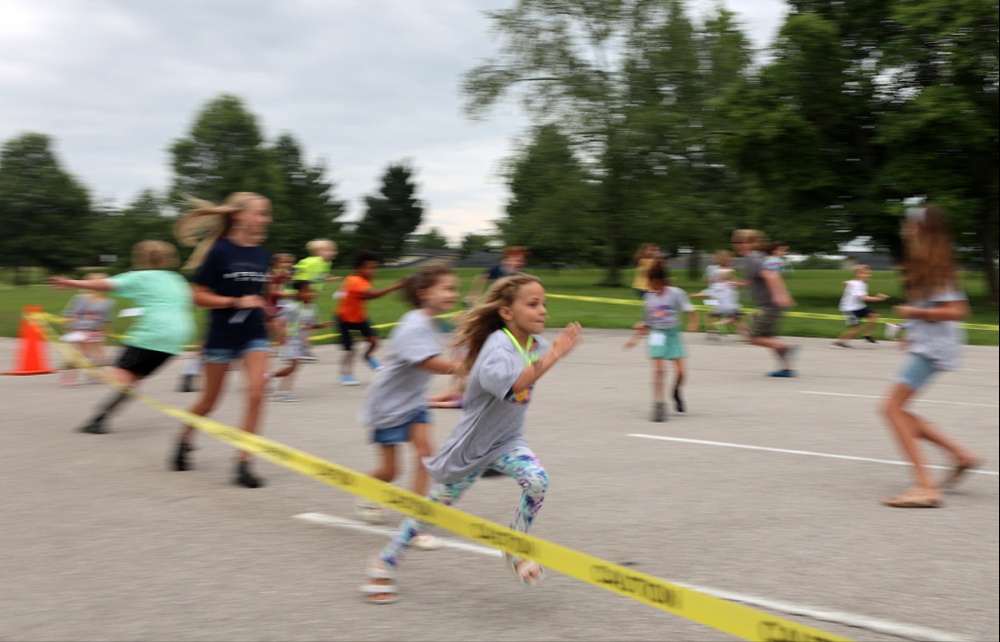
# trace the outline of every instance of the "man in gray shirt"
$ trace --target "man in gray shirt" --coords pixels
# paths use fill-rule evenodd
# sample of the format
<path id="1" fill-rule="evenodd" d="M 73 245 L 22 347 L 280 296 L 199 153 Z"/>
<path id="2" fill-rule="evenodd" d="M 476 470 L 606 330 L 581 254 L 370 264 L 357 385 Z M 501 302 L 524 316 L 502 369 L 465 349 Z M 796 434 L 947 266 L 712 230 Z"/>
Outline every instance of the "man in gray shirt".
<path id="1" fill-rule="evenodd" d="M 766 268 L 764 264 L 765 256 L 759 249 L 764 240 L 763 234 L 756 230 L 741 229 L 734 232 L 731 239 L 736 253 L 743 258 L 743 271 L 750 284 L 751 294 L 758 311 L 754 316 L 750 332 L 752 344 L 765 347 L 774 351 L 779 361 L 779 368 L 768 375 L 775 377 L 795 377 L 795 372 L 791 367 L 790 359 L 799 346 L 789 345 L 776 337 L 778 326 L 784 309 L 793 306 L 794 302 L 787 290 L 780 273 Z"/>

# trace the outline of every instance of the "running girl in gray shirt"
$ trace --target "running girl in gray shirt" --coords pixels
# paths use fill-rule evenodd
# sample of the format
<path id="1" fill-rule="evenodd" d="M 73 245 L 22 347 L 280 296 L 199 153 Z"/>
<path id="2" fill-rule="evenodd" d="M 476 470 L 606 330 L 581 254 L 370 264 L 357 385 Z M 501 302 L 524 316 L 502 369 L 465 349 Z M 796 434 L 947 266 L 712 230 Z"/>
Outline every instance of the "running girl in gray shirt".
<path id="1" fill-rule="evenodd" d="M 886 506 L 904 508 L 934 508 L 941 505 L 941 487 L 951 487 L 969 471 L 981 463 L 982 459 L 950 439 L 928 420 L 913 413 L 906 405 L 934 374 L 957 368 L 959 351 L 965 337 L 959 322 L 969 315 L 967 298 L 957 287 L 951 232 L 944 211 L 936 206 L 909 208 L 901 229 L 904 242 L 908 304 L 895 307 L 895 314 L 912 322 L 906 345 L 907 356 L 883 404 L 882 414 L 891 426 L 902 451 L 913 467 L 915 485 L 899 495 L 882 500 Z M 936 444 L 952 456 L 954 468 L 939 484 L 928 473 L 920 447 L 920 438 Z"/>
<path id="2" fill-rule="evenodd" d="M 416 454 L 412 492 L 425 496 L 430 482 L 422 460 L 432 455 L 430 418 L 427 409 L 428 385 L 433 374 L 454 374 L 462 364 L 444 356 L 435 317 L 451 310 L 460 296 L 457 277 L 450 267 L 441 263 L 433 263 L 426 266 L 407 280 L 403 293 L 406 300 L 416 308 L 403 316 L 390 334 L 391 358 L 375 379 L 366 396 L 358 418 L 361 423 L 372 429 L 371 441 L 379 447 L 381 462 L 371 476 L 386 482 L 392 482 L 397 476 L 397 449 L 400 444 L 411 443 Z M 385 509 L 377 503 L 360 502 L 358 508 L 360 516 L 371 523 L 381 523 Z M 428 535 L 421 535 L 416 543 L 418 547 L 433 548 L 433 539 Z"/>
<path id="3" fill-rule="evenodd" d="M 468 351 L 463 367 L 469 371 L 464 413 L 452 434 L 435 456 L 424 462 L 435 482 L 428 497 L 432 501 L 451 506 L 489 467 L 517 480 L 523 492 L 511 528 L 523 532 L 528 531 L 542 503 L 549 483 L 547 473 L 524 439 L 524 415 L 536 381 L 580 342 L 581 326 L 572 322 L 556 337 L 551 346 L 541 337 L 547 316 L 544 288 L 535 276 L 519 274 L 498 280 L 490 289 L 484 300 L 465 315 L 457 331 L 457 343 Z M 368 566 L 368 581 L 361 589 L 370 604 L 387 604 L 398 600 L 395 572 L 416 535 L 426 528 L 418 519 L 407 518 L 390 541 Z M 520 581 L 530 585 L 542 578 L 542 570 L 535 562 L 508 554 L 504 557 Z"/>

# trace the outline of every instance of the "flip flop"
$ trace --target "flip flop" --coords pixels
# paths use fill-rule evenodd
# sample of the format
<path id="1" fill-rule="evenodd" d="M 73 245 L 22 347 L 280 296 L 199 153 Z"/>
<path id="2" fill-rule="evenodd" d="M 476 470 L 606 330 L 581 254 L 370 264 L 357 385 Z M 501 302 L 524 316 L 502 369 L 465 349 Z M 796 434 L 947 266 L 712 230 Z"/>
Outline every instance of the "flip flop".
<path id="1" fill-rule="evenodd" d="M 967 472 L 980 466 L 984 460 L 979 459 L 956 465 L 952 471 L 940 484 L 942 488 L 952 488 L 958 484 L 965 476 Z"/>
<path id="2" fill-rule="evenodd" d="M 911 490 L 894 497 L 888 498 L 882 501 L 883 504 L 890 507 L 903 508 L 937 508 L 942 505 L 941 501 L 933 498 L 921 492 Z"/>

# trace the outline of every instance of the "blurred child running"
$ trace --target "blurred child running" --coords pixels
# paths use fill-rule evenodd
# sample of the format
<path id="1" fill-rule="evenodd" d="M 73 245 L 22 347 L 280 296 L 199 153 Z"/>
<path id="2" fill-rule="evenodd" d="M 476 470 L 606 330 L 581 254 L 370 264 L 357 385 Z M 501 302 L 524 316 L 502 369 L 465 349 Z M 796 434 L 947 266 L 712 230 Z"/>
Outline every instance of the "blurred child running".
<path id="1" fill-rule="evenodd" d="M 854 337 L 861 328 L 863 322 L 867 322 L 867 328 L 863 338 L 870 343 L 877 343 L 873 336 L 873 330 L 879 318 L 878 314 L 868 306 L 868 303 L 881 302 L 889 298 L 886 294 L 869 295 L 868 288 L 868 281 L 871 275 L 869 265 L 859 264 L 853 268 L 854 278 L 843 283 L 845 287 L 839 305 L 839 310 L 844 316 L 848 329 L 833 342 L 834 347 L 850 348 L 848 341 Z"/>
<path id="2" fill-rule="evenodd" d="M 103 273 L 88 273 L 83 280 L 73 280 L 80 288 L 88 291 L 74 295 L 61 314 L 67 321 L 66 333 L 62 337 L 63 341 L 73 345 L 94 367 L 107 365 L 106 337 L 111 321 L 111 315 L 115 307 L 114 302 L 105 295 L 106 290 L 89 287 L 91 281 L 103 281 L 107 279 L 107 275 Z M 76 367 L 70 362 L 61 377 L 60 384 L 70 386 L 88 382 L 100 383 L 100 378 L 90 377 L 85 373 L 80 377 L 76 377 Z"/>
<path id="3" fill-rule="evenodd" d="M 280 349 L 279 358 L 287 364 L 282 368 L 270 374 L 270 378 L 279 380 L 271 398 L 277 401 L 294 402 L 299 400 L 292 393 L 294 375 L 306 353 L 305 349 L 309 339 L 309 332 L 313 329 L 332 326 L 332 322 L 319 323 L 317 307 L 314 303 L 316 293 L 306 281 L 296 281 L 291 285 L 294 295 L 285 299 L 282 316 L 285 324 L 285 337 Z"/>
<path id="4" fill-rule="evenodd" d="M 681 392 L 686 373 L 685 363 L 687 354 L 679 329 L 681 323 L 680 316 L 683 312 L 687 317 L 687 331 L 695 332 L 698 325 L 697 313 L 682 289 L 667 285 L 667 274 L 662 264 L 656 263 L 649 269 L 648 277 L 650 290 L 643 295 L 644 319 L 634 326 L 635 332 L 625 346 L 626 350 L 632 348 L 641 336 L 648 336 L 649 357 L 653 363 L 653 392 L 654 404 L 651 419 L 654 423 L 667 420 L 665 400 L 666 360 L 675 362 L 676 374 L 672 394 L 677 412 L 684 413 L 686 409 Z"/>
<path id="5" fill-rule="evenodd" d="M 886 506 L 902 508 L 934 508 L 941 505 L 941 489 L 953 486 L 964 478 L 969 471 L 982 463 L 983 459 L 951 440 L 927 419 L 917 415 L 908 407 L 912 400 L 937 373 L 957 369 L 964 332 L 959 322 L 969 315 L 968 299 L 958 284 L 950 226 L 941 207 L 930 205 L 908 209 L 901 230 L 904 242 L 907 285 L 907 304 L 895 306 L 895 314 L 910 321 L 906 350 L 907 355 L 883 403 L 881 413 L 890 426 L 904 454 L 912 465 L 915 484 L 901 494 L 882 500 Z M 928 472 L 920 446 L 920 439 L 935 443 L 951 456 L 954 468 L 939 484 Z"/>
<path id="6" fill-rule="evenodd" d="M 373 370 L 380 370 L 381 363 L 373 356 L 379 342 L 377 332 L 371 326 L 367 310 L 367 302 L 381 297 L 406 285 L 405 279 L 395 284 L 379 290 L 374 289 L 372 282 L 377 273 L 380 262 L 377 256 L 370 251 L 362 250 L 357 255 L 354 262 L 354 273 L 346 278 L 335 297 L 338 301 L 336 312 L 344 353 L 341 364 L 341 385 L 348 386 L 359 385 L 359 381 L 353 376 L 353 344 L 352 331 L 358 331 L 369 344 L 363 358 Z"/>
<path id="7" fill-rule="evenodd" d="M 462 364 L 445 356 L 435 317 L 450 311 L 460 297 L 458 277 L 447 264 L 431 263 L 409 278 L 403 296 L 415 308 L 402 316 L 390 335 L 391 357 L 368 391 L 359 414 L 359 422 L 372 429 L 371 441 L 379 447 L 380 463 L 371 476 L 390 483 L 397 477 L 398 446 L 409 442 L 413 445 L 414 455 L 412 492 L 422 496 L 427 494 L 429 479 L 422 460 L 433 455 L 427 396 L 431 377 L 435 374 L 455 374 Z M 362 518 L 374 523 L 381 522 L 384 511 L 379 503 L 361 502 L 358 508 Z M 413 543 L 419 547 L 427 547 L 434 539 L 425 535 Z"/>
<path id="8" fill-rule="evenodd" d="M 100 405 L 97 413 L 80 427 L 79 431 L 94 434 L 107 433 L 106 420 L 129 397 L 128 390 L 160 368 L 171 357 L 184 351 L 194 332 L 192 293 L 186 279 L 173 270 L 177 265 L 177 254 L 174 245 L 160 241 L 148 240 L 137 243 L 132 249 L 132 263 L 134 270 L 108 278 L 77 280 L 51 276 L 47 282 L 60 289 L 79 288 L 108 293 L 115 297 L 128 298 L 141 307 L 141 313 L 122 341 L 124 347 L 117 362 L 109 371 L 111 381 L 121 387 L 113 392 L 111 398 Z"/>

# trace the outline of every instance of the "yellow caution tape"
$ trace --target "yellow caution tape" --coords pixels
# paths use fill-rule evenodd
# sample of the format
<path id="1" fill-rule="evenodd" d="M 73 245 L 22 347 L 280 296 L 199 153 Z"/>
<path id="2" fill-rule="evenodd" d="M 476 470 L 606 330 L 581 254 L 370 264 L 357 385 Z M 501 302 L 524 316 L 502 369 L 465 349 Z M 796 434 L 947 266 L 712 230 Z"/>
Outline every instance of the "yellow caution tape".
<path id="1" fill-rule="evenodd" d="M 536 562 L 543 566 L 579 580 L 716 629 L 742 639 L 766 642 L 794 641 L 799 642 L 851 642 L 845 638 L 746 606 L 671 583 L 661 579 L 506 527 L 454 508 L 430 501 L 409 491 L 264 437 L 185 411 L 109 381 L 103 377 L 115 388 L 183 423 L 250 453 L 311 478 L 389 507 L 397 511 L 484 544 Z M 56 348 L 78 363 L 78 358 L 41 322 L 45 315 L 29 315 L 29 319 L 47 336 Z"/>
<path id="2" fill-rule="evenodd" d="M 556 294 L 547 292 L 546 297 L 551 298 L 582 301 L 587 302 L 604 303 L 635 306 L 641 306 L 643 301 L 636 299 L 605 298 L 586 296 Z M 822 320 L 833 320 L 842 321 L 845 317 L 841 314 L 830 314 L 798 312 L 786 309 L 783 314 L 789 317 Z M 1000 331 L 1000 325 L 966 323 L 962 325 L 966 330 Z M 879 318 L 881 323 L 906 323 L 906 319 Z M 695 304 L 694 307 L 699 310 L 711 310 L 709 306 Z M 754 308 L 743 308 L 748 312 L 753 312 Z"/>

